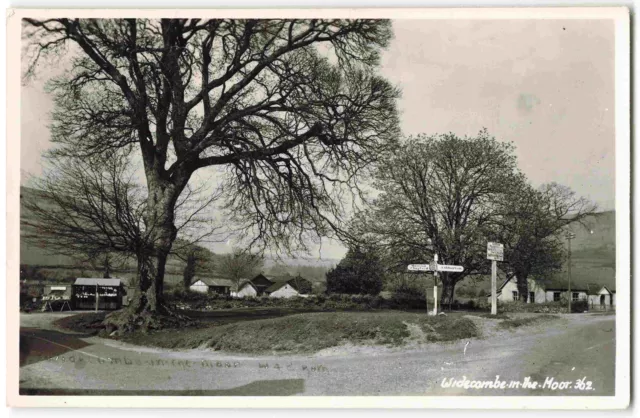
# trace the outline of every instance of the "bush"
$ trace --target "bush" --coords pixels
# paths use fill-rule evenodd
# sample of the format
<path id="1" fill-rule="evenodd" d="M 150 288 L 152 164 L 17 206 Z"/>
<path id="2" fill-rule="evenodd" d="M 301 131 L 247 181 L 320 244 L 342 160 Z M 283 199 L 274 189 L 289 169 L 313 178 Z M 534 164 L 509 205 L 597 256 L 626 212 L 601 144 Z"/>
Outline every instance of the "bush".
<path id="1" fill-rule="evenodd" d="M 589 308 L 588 301 L 586 300 L 580 300 L 576 301 L 571 302 L 571 312 L 574 313 L 580 313 L 587 312 Z"/>
<path id="2" fill-rule="evenodd" d="M 420 297 L 413 293 L 395 292 L 389 301 L 389 307 L 396 309 L 426 309 L 426 300 L 424 296 Z"/>
<path id="3" fill-rule="evenodd" d="M 327 293 L 354 294 L 366 294 L 377 295 L 382 290 L 383 284 L 383 266 L 377 254 L 371 249 L 364 249 L 356 247 L 349 250 L 347 254 L 336 267 L 326 273 Z"/>
<path id="4" fill-rule="evenodd" d="M 514 303 L 507 303 L 499 304 L 499 312 L 522 312 L 545 313 L 566 313 L 567 309 L 567 304 L 563 302 L 530 303 L 512 302 Z"/>
<path id="5" fill-rule="evenodd" d="M 392 292 L 407 295 L 411 295 L 416 298 L 420 298 L 424 299 L 426 294 L 424 286 L 416 283 L 412 284 L 401 282 L 396 284 L 391 287 Z"/>
<path id="6" fill-rule="evenodd" d="M 381 296 L 378 295 L 378 296 L 373 297 L 370 307 L 374 309 L 382 308 L 385 304 L 386 303 L 385 299 Z"/>

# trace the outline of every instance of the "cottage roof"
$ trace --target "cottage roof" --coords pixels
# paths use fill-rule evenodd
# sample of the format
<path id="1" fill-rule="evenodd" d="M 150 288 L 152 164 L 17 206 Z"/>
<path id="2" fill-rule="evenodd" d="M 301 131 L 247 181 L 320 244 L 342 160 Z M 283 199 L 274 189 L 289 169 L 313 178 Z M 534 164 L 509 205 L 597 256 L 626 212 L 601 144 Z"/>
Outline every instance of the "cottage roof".
<path id="1" fill-rule="evenodd" d="M 549 278 L 551 279 L 546 279 L 541 282 L 543 288 L 548 291 L 568 291 L 568 282 L 566 278 Z M 572 282 L 571 287 L 571 291 L 583 291 L 588 292 L 588 287 L 580 283 Z"/>
<path id="2" fill-rule="evenodd" d="M 261 275 L 265 278 L 273 283 L 280 282 L 285 282 L 291 279 L 293 277 L 288 275 L 274 276 L 269 275 L 271 276 Z"/>
<path id="3" fill-rule="evenodd" d="M 199 281 L 201 281 L 208 286 L 217 287 L 233 287 L 234 283 L 229 279 L 218 277 L 195 277 L 192 283 L 193 284 Z"/>
<path id="4" fill-rule="evenodd" d="M 256 286 L 252 281 L 248 280 L 247 280 L 243 282 L 242 282 L 239 287 L 239 290 L 243 289 L 246 285 L 248 285 L 252 287 L 257 291 L 258 290 Z"/>
<path id="5" fill-rule="evenodd" d="M 603 286 L 600 284 L 594 283 L 590 283 L 588 284 L 587 285 L 587 293 L 590 295 L 596 295 L 601 290 Z"/>
<path id="6" fill-rule="evenodd" d="M 98 285 L 99 286 L 106 286 L 119 287 L 121 283 L 121 279 L 111 278 L 77 278 L 74 284 L 75 285 L 94 286 Z"/>
<path id="7" fill-rule="evenodd" d="M 265 290 L 265 293 L 271 293 L 276 291 L 288 284 L 288 280 L 281 280 L 274 283 Z"/>
<path id="8" fill-rule="evenodd" d="M 589 295 L 597 295 L 603 288 L 607 290 L 610 294 L 615 293 L 615 288 L 613 289 L 609 286 L 595 283 L 591 283 L 587 285 Z"/>

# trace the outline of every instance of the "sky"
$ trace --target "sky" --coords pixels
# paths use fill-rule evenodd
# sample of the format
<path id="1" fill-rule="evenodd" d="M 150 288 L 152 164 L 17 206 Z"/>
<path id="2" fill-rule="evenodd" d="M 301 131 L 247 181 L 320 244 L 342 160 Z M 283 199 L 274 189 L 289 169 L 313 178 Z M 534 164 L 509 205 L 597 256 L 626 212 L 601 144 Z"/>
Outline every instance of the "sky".
<path id="1" fill-rule="evenodd" d="M 484 127 L 499 140 L 514 143 L 520 168 L 535 186 L 552 181 L 571 187 L 577 194 L 595 201 L 601 210 L 615 209 L 614 177 L 615 173 L 614 85 L 614 29 L 612 20 L 397 20 L 393 22 L 394 39 L 382 56 L 380 72 L 403 92 L 399 102 L 401 129 L 405 135 L 451 133 L 459 135 L 474 135 Z M 21 177 L 24 184 L 28 177 L 41 175 L 41 153 L 50 147 L 48 127 L 51 99 L 43 90 L 45 78 L 64 69 L 49 68 L 23 86 L 21 100 Z M 341 258 L 346 250 L 337 243 L 327 240 L 318 253 L 323 258 Z"/>

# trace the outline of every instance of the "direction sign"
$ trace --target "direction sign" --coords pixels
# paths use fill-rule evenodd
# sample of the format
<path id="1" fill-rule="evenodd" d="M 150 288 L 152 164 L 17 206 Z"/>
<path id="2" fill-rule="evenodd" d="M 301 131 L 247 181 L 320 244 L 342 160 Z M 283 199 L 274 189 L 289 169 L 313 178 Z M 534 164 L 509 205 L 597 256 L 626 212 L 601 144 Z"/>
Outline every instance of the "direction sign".
<path id="1" fill-rule="evenodd" d="M 412 264 L 408 265 L 408 270 L 411 271 L 432 271 L 429 264 Z"/>
<path id="2" fill-rule="evenodd" d="M 438 271 L 453 272 L 460 272 L 464 271 L 464 267 L 463 266 L 451 265 L 438 265 L 437 268 Z"/>
<path id="3" fill-rule="evenodd" d="M 503 244 L 491 242 L 487 242 L 487 259 L 492 260 L 499 261 L 503 261 L 504 248 Z"/>

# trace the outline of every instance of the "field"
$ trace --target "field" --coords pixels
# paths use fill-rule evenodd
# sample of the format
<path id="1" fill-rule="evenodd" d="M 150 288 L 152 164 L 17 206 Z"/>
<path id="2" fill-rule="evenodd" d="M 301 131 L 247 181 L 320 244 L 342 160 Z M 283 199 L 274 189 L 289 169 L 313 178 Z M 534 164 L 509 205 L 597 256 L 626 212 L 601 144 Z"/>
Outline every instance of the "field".
<path id="1" fill-rule="evenodd" d="M 38 277 L 26 277 L 31 280 L 35 279 L 58 282 L 72 282 L 79 277 L 103 277 L 103 271 L 99 270 L 99 266 L 94 266 L 88 261 L 54 253 L 48 251 L 44 243 L 32 242 L 20 239 L 20 265 L 30 266 L 30 273 L 37 272 Z M 330 259 L 324 260 L 303 259 L 277 260 L 266 258 L 264 270 L 266 274 L 281 275 L 287 273 L 294 275 L 299 274 L 313 282 L 315 287 L 323 288 L 325 280 L 325 273 L 339 261 Z M 185 262 L 174 256 L 170 256 L 167 262 L 165 277 L 166 290 L 181 286 Z M 135 276 L 136 261 L 132 259 L 122 265 L 112 269 L 112 276 L 122 279 L 126 283 Z M 28 212 L 21 210 L 21 233 L 24 234 L 24 223 L 30 221 Z M 35 190 L 25 187 L 21 187 L 21 198 L 31 195 Z M 212 254 L 213 266 L 219 265 L 221 254 Z M 197 271 L 196 275 L 214 275 L 216 271 Z"/>

